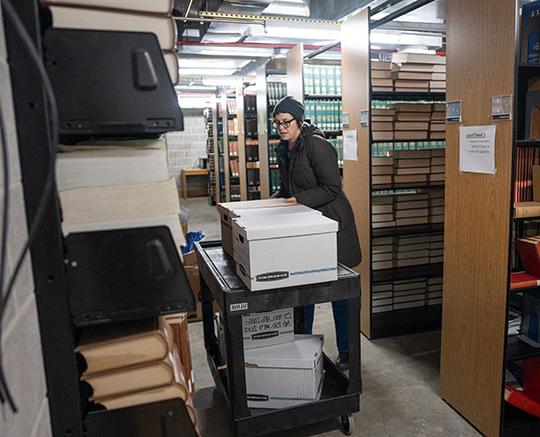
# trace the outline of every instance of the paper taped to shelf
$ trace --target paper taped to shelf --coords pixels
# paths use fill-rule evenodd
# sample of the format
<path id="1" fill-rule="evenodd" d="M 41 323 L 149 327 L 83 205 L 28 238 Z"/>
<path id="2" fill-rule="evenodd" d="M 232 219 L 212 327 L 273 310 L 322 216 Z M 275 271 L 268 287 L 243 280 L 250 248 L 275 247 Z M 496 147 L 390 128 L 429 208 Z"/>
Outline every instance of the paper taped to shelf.
<path id="1" fill-rule="evenodd" d="M 344 160 L 358 161 L 357 154 L 357 130 L 343 130 L 343 154 Z"/>
<path id="2" fill-rule="evenodd" d="M 496 125 L 489 126 L 460 126 L 460 147 L 459 170 L 463 172 L 481 173 L 488 174 L 495 174 L 495 143 Z"/>

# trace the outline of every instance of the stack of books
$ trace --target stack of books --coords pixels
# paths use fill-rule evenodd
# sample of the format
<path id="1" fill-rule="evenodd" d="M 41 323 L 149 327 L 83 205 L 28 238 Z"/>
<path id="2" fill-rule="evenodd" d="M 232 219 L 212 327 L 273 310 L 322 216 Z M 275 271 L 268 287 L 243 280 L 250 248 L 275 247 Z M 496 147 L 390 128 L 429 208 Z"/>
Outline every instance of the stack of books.
<path id="1" fill-rule="evenodd" d="M 372 185 L 375 189 L 378 186 L 391 185 L 419 186 L 438 185 L 444 183 L 445 171 L 444 161 L 445 157 L 445 153 L 444 149 L 434 149 L 432 150 L 411 150 L 389 151 L 390 156 L 379 157 L 381 156 L 372 157 Z"/>
<path id="2" fill-rule="evenodd" d="M 373 108 L 371 112 L 372 118 L 372 137 L 374 141 L 390 141 L 394 140 L 407 141 L 445 140 L 445 105 L 437 103 L 436 104 L 426 103 L 396 103 L 383 108 Z"/>
<path id="3" fill-rule="evenodd" d="M 445 92 L 446 88 L 446 57 L 432 54 L 408 53 L 393 53 L 391 62 L 375 61 L 371 61 L 371 84 L 373 92 Z"/>
<path id="4" fill-rule="evenodd" d="M 76 350 L 80 359 L 82 385 L 90 388 L 89 401 L 97 407 L 112 410 L 171 399 L 177 399 L 185 405 L 195 430 L 198 421 L 193 406 L 190 391 L 179 354 L 174 342 L 174 333 L 165 319 L 159 318 L 88 328 L 83 331 L 79 345 Z"/>
<path id="5" fill-rule="evenodd" d="M 166 66 L 173 84 L 178 83 L 179 75 L 178 59 L 175 52 L 177 37 L 177 26 L 172 16 L 173 0 L 155 0 L 151 2 L 140 0 L 131 1 L 117 0 L 50 0 L 45 2 L 52 14 L 52 24 L 54 28 L 81 29 L 110 31 L 143 32 L 153 33 L 156 37 L 161 48 Z"/>
<path id="6" fill-rule="evenodd" d="M 237 115 L 236 97 L 234 96 L 227 96 L 226 103 L 227 101 L 227 111 L 228 115 Z"/>
<path id="7" fill-rule="evenodd" d="M 440 189 L 434 189 L 425 192 L 376 195 L 372 196 L 372 228 L 379 228 L 444 223 L 444 192 Z"/>
<path id="8" fill-rule="evenodd" d="M 304 64 L 304 90 L 306 95 L 341 95 L 341 67 L 337 65 L 326 65 Z"/>
<path id="9" fill-rule="evenodd" d="M 391 68 L 391 62 L 375 61 L 371 61 L 371 83 L 373 92 L 394 92 L 394 81 Z"/>
<path id="10" fill-rule="evenodd" d="M 374 313 L 379 313 L 397 310 L 437 305 L 442 304 L 442 277 L 422 277 L 418 278 L 397 281 L 378 284 L 374 284 L 372 288 L 373 310 Z"/>
<path id="11" fill-rule="evenodd" d="M 446 57 L 432 54 L 404 53 L 394 53 L 392 56 L 392 63 L 391 67 L 394 80 L 394 90 L 397 92 L 445 92 L 446 88 Z"/>
<path id="12" fill-rule="evenodd" d="M 235 158 L 239 156 L 238 140 L 233 141 L 229 140 L 228 142 L 229 156 L 231 158 Z"/>
<path id="13" fill-rule="evenodd" d="M 78 232 L 158 226 L 167 226 L 178 249 L 185 244 L 179 218 L 180 207 L 175 179 L 169 176 L 165 143 L 163 139 L 151 140 L 102 141 L 69 146 L 59 146 L 56 171 L 58 188 L 62 213 L 62 229 L 65 236 Z"/>
<path id="14" fill-rule="evenodd" d="M 227 121 L 228 131 L 228 135 L 231 136 L 238 136 L 239 132 L 239 129 L 238 118 L 232 118 L 234 119 L 230 119 Z"/>
<path id="15" fill-rule="evenodd" d="M 269 106 L 275 106 L 280 99 L 286 96 L 286 82 L 267 82 L 268 102 Z"/>
<path id="16" fill-rule="evenodd" d="M 314 124 L 324 131 L 337 131 L 341 130 L 342 104 L 340 100 L 305 100 L 305 118 L 310 120 L 312 124 Z"/>

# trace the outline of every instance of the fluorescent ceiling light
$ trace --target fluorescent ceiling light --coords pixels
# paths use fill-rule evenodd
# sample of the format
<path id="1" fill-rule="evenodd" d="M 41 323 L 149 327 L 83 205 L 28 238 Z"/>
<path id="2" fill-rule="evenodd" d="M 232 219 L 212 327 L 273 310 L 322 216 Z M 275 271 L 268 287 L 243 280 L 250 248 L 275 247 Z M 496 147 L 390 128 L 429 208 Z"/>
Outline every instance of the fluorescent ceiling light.
<path id="1" fill-rule="evenodd" d="M 223 77 L 221 78 L 203 78 L 201 82 L 205 85 L 212 86 L 234 86 L 238 84 L 240 80 L 240 78 L 236 79 L 232 78 Z"/>
<path id="2" fill-rule="evenodd" d="M 341 31 L 339 26 L 335 25 L 317 25 L 315 22 L 305 26 L 286 26 L 281 23 L 278 24 L 269 23 L 267 24 L 266 30 L 266 34 L 271 37 L 296 38 L 307 40 L 330 40 L 332 41 L 339 40 L 341 36 Z"/>
<path id="3" fill-rule="evenodd" d="M 212 106 L 216 103 L 216 99 L 214 95 L 208 96 L 189 96 L 180 94 L 178 97 L 179 106 L 182 108 L 193 108 L 200 109 Z"/>
<path id="4" fill-rule="evenodd" d="M 442 36 L 433 36 L 410 34 L 398 32 L 380 31 L 375 30 L 371 32 L 370 41 L 372 44 L 387 45 L 414 45 L 421 46 L 442 47 Z"/>
<path id="5" fill-rule="evenodd" d="M 186 45 L 181 48 L 180 57 L 182 53 L 190 54 L 191 53 L 207 55 L 226 55 L 232 57 L 247 57 L 251 58 L 264 57 L 270 57 L 273 53 L 273 48 L 261 47 L 262 48 L 254 47 L 228 46 L 194 46 Z"/>
<path id="6" fill-rule="evenodd" d="M 211 68 L 230 69 L 234 69 L 241 68 L 250 62 L 249 60 L 218 59 L 184 58 L 183 59 L 180 55 L 179 60 L 179 66 L 182 68 Z"/>
<path id="7" fill-rule="evenodd" d="M 267 8 L 263 10 L 262 14 L 273 15 L 279 15 L 296 16 L 309 17 L 309 10 L 307 6 L 302 2 L 290 2 L 286 1 L 274 0 Z"/>
<path id="8" fill-rule="evenodd" d="M 217 68 L 213 69 L 209 68 L 183 68 L 181 67 L 179 71 L 181 76 L 206 76 L 204 75 L 213 76 L 230 76 L 236 72 L 236 69 L 221 69 Z"/>

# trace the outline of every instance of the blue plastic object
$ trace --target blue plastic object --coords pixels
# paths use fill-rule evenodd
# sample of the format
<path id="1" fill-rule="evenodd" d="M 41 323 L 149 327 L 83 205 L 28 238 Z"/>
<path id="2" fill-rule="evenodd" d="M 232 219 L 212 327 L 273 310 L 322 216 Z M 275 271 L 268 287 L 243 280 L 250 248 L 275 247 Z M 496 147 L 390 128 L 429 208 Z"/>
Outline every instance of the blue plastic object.
<path id="1" fill-rule="evenodd" d="M 186 241 L 186 245 L 185 246 L 181 246 L 181 250 L 182 254 L 185 254 L 191 252 L 194 248 L 194 244 L 199 241 L 203 240 L 205 237 L 204 233 L 201 231 L 198 231 L 194 232 L 189 232 L 185 237 Z"/>

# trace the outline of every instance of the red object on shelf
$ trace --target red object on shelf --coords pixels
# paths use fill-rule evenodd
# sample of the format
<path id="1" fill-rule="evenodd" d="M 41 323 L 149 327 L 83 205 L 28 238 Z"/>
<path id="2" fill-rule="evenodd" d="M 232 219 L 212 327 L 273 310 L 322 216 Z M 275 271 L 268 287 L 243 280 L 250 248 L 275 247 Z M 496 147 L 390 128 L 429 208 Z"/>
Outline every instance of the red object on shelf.
<path id="1" fill-rule="evenodd" d="M 526 272 L 536 276 L 540 276 L 540 238 L 537 236 L 529 236 L 531 237 L 520 238 L 516 239 L 515 245 L 520 259 Z"/>
<path id="2" fill-rule="evenodd" d="M 523 373 L 522 388 L 516 387 L 510 384 L 506 384 L 504 393 L 505 401 L 526 412 L 537 417 L 540 417 L 540 357 L 523 360 Z"/>
<path id="3" fill-rule="evenodd" d="M 510 289 L 513 290 L 519 289 L 540 287 L 540 277 L 532 275 L 528 273 L 524 272 L 516 272 L 511 274 L 511 280 Z"/>

